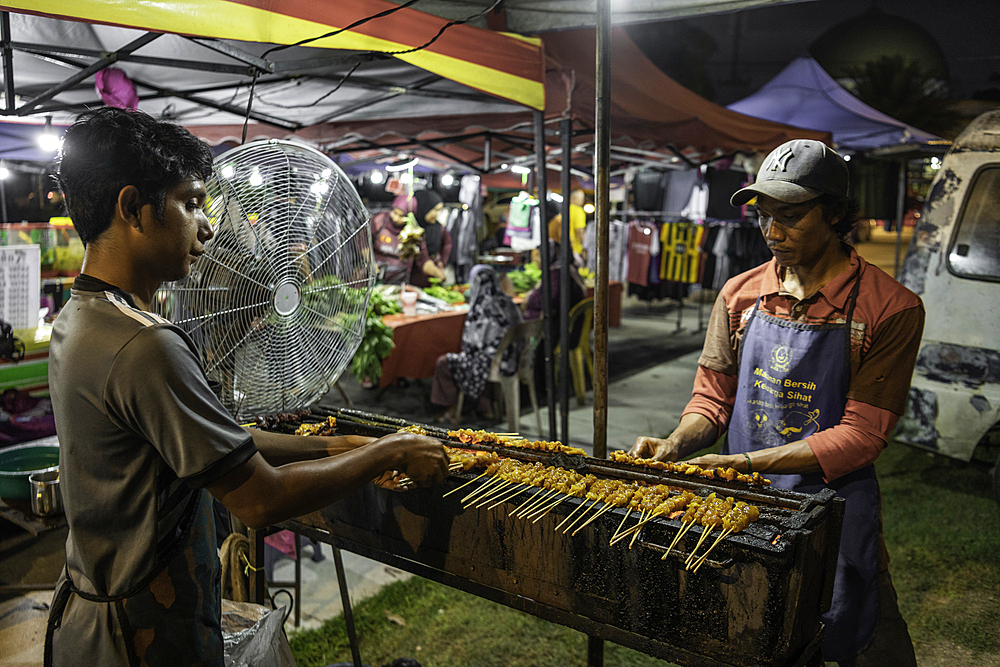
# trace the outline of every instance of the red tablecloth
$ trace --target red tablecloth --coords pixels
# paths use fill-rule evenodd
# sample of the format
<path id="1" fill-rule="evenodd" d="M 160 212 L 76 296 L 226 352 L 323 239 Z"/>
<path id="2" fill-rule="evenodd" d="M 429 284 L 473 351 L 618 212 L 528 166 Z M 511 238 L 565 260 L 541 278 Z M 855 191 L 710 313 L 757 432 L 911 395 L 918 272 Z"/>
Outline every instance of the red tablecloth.
<path id="1" fill-rule="evenodd" d="M 387 387 L 400 377 L 411 378 L 428 378 L 433 376 L 437 358 L 443 353 L 461 351 L 461 336 L 468 307 L 461 307 L 455 311 L 424 315 L 405 316 L 400 314 L 383 316 L 384 323 L 393 329 L 395 347 L 388 357 L 383 360 L 380 387 Z"/>

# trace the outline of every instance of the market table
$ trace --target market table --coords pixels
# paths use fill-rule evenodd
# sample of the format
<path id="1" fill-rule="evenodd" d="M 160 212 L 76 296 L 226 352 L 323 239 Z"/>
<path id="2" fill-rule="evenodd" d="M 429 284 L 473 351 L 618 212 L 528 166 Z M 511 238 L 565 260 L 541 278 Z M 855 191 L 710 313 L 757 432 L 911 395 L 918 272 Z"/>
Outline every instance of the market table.
<path id="1" fill-rule="evenodd" d="M 382 371 L 379 386 L 383 388 L 390 386 L 399 378 L 428 378 L 433 376 L 437 358 L 442 354 L 461 351 L 461 337 L 468 306 L 460 305 L 453 310 L 430 314 L 419 314 L 410 316 L 399 314 L 383 316 L 383 322 L 393 329 L 394 350 L 382 361 Z"/>

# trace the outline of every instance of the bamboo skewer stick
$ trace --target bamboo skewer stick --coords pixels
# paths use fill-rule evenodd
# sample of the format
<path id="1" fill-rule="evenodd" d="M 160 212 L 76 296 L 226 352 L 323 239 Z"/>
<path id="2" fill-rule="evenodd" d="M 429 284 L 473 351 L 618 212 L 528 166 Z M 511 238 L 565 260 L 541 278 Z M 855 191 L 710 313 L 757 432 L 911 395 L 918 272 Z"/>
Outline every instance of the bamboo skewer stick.
<path id="1" fill-rule="evenodd" d="M 629 549 L 631 549 L 640 532 L 640 528 L 646 523 L 652 519 L 662 515 L 662 512 L 658 511 L 653 511 L 648 515 L 646 519 L 636 526 L 636 529 L 629 544 Z"/>
<path id="2" fill-rule="evenodd" d="M 477 507 L 490 501 L 514 483 L 514 482 L 505 479 L 495 486 L 487 493 L 480 495 L 473 501 L 468 503 L 466 507 L 474 505 Z"/>
<path id="3" fill-rule="evenodd" d="M 544 495 L 547 491 L 543 487 L 539 487 L 536 492 L 523 502 L 517 507 L 508 514 L 508 517 L 518 512 L 528 504 L 537 498 L 540 493 Z"/>
<path id="4" fill-rule="evenodd" d="M 487 492 L 491 492 L 499 485 L 507 481 L 497 476 L 495 476 L 488 480 L 475 490 L 470 493 L 462 499 L 462 503 L 470 505 L 473 503 L 472 498 L 473 498 Z"/>
<path id="5" fill-rule="evenodd" d="M 531 508 L 528 508 L 517 517 L 522 518 L 530 519 L 556 506 L 564 500 L 561 492 L 556 489 L 550 489 L 547 493 L 545 497 L 540 499 L 538 503 L 534 504 Z"/>
<path id="6" fill-rule="evenodd" d="M 626 520 L 631 513 L 633 508 L 628 507 L 622 519 L 615 532 L 612 536 L 611 540 L 609 544 L 613 544 L 615 539 L 618 535 L 622 528 Z"/>
<path id="7" fill-rule="evenodd" d="M 623 539 L 634 532 L 640 526 L 644 523 L 645 510 L 640 510 L 640 514 L 639 521 L 633 526 L 623 531 L 614 539 L 609 543 L 612 545 L 619 541 Z"/>
<path id="8" fill-rule="evenodd" d="M 588 512 L 594 508 L 599 501 L 599 499 L 594 499 L 589 508 L 585 509 L 580 515 L 563 530 L 563 534 L 568 533 L 573 526 L 582 519 Z M 586 504 L 586 500 L 582 503 L 582 504 Z"/>
<path id="9" fill-rule="evenodd" d="M 692 521 L 685 523 L 678 531 L 673 540 L 661 559 L 665 560 L 679 540 L 695 523 L 692 517 Z"/>
<path id="10" fill-rule="evenodd" d="M 686 569 L 690 569 L 690 565 L 694 562 L 696 552 L 702 545 L 712 530 L 712 526 L 703 526 L 703 532 L 696 545 L 689 555 L 685 562 Z"/>
<path id="11" fill-rule="evenodd" d="M 517 514 L 517 518 L 523 518 L 531 514 L 556 492 L 554 489 L 547 489 L 543 495 L 537 499 L 537 502 L 533 503 Z"/>
<path id="12" fill-rule="evenodd" d="M 696 573 L 705 561 L 711 552 L 724 538 L 733 532 L 732 528 L 723 530 L 706 552 L 700 558 L 695 564 L 692 571 Z"/>
<path id="13" fill-rule="evenodd" d="M 601 508 L 595 513 L 585 522 L 578 527 L 571 535 L 572 536 L 574 535 L 582 529 L 614 506 L 607 502 L 604 507 Z"/>
<path id="14" fill-rule="evenodd" d="M 522 483 L 514 489 L 513 493 L 502 494 L 502 498 L 488 507 L 487 509 L 491 510 L 499 505 L 512 499 L 521 493 L 533 487 L 525 483 Z"/>
<path id="15" fill-rule="evenodd" d="M 527 518 L 532 519 L 532 523 L 535 523 L 566 499 L 560 496 L 556 500 L 532 512 Z"/>
<path id="16" fill-rule="evenodd" d="M 579 510 L 586 505 L 586 500 L 584 500 L 554 528 L 557 530 Z"/>
<path id="17" fill-rule="evenodd" d="M 472 480 L 470 480 L 446 493 L 442 497 L 450 495 L 476 481 L 488 473 L 484 472 Z"/>

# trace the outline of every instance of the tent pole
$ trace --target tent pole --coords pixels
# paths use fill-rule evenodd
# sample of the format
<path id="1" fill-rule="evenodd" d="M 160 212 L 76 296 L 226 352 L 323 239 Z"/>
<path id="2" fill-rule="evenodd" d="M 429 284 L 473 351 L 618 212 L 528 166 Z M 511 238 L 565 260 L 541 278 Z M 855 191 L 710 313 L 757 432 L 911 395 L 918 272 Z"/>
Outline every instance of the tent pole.
<path id="1" fill-rule="evenodd" d="M 549 425 L 548 440 L 556 440 L 555 385 L 555 377 L 553 371 L 553 324 L 551 314 L 552 293 L 551 295 L 550 263 L 548 239 L 546 145 L 545 141 L 544 112 L 535 110 L 534 115 L 534 135 L 536 162 L 536 183 L 539 202 L 541 243 L 539 257 L 542 278 L 541 283 L 543 330 L 543 352 Z"/>
<path id="2" fill-rule="evenodd" d="M 899 275 L 903 224 L 905 212 L 905 198 L 907 186 L 907 179 L 908 167 L 907 160 L 903 159 L 900 162 L 900 167 L 898 181 L 897 208 L 897 229 L 895 251 L 894 277 L 898 278 Z"/>
<path id="3" fill-rule="evenodd" d="M 596 265 L 594 317 L 593 321 L 594 341 L 593 376 L 594 400 L 594 458 L 605 458 L 607 453 L 608 365 L 608 315 L 610 200 L 610 91 L 611 82 L 610 61 L 611 41 L 610 0 L 597 0 L 597 53 L 595 138 L 596 150 L 595 179 Z"/>
<path id="4" fill-rule="evenodd" d="M 573 259 L 571 251 L 570 232 L 570 208 L 572 128 L 572 118 L 563 118 L 560 122 L 562 157 L 561 187 L 562 195 L 561 215 L 560 270 L 560 328 L 559 389 L 561 422 L 560 439 L 564 444 L 569 444 L 569 331 L 568 318 L 570 285 L 569 268 Z"/>
<path id="5" fill-rule="evenodd" d="M 5 111 L 9 114 L 14 111 L 15 101 L 14 74 L 12 56 L 10 23 L 8 11 L 0 13 L 0 38 L 2 38 L 3 58 L 3 69 L 5 97 Z"/>
<path id="6" fill-rule="evenodd" d="M 610 205 L 610 156 L 611 16 L 611 0 L 597 0 L 596 91 L 595 143 L 596 147 L 595 165 L 596 253 L 595 301 L 593 316 L 593 326 L 595 341 L 593 364 L 594 421 L 593 457 L 607 458 L 608 362 L 608 297 Z M 600 637 L 588 636 L 588 667 L 604 667 L 604 642 Z"/>

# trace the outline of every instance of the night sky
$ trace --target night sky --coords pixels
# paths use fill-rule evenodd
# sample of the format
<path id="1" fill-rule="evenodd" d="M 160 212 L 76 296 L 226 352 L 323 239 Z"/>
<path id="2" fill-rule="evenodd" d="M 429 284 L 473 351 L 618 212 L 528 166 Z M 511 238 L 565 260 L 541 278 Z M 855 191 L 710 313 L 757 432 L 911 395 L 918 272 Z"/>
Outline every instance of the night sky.
<path id="1" fill-rule="evenodd" d="M 658 51 L 673 62 L 662 69 L 689 67 L 682 54 L 679 58 L 676 51 L 686 47 L 678 41 L 691 38 L 686 48 L 703 53 L 714 43 L 714 48 L 705 62 L 705 73 L 711 84 L 711 91 L 698 91 L 718 103 L 727 104 L 752 93 L 795 58 L 806 53 L 809 45 L 830 28 L 848 19 L 864 14 L 874 6 L 883 13 L 906 17 L 926 30 L 937 42 L 944 54 L 950 74 L 950 98 L 969 99 L 978 91 L 990 88 L 1000 89 L 1000 81 L 990 81 L 990 74 L 1000 73 L 1000 3 L 996 0 L 917 0 L 873 2 L 869 0 L 817 0 L 810 2 L 792 2 L 742 11 L 738 54 L 737 81 L 732 83 L 732 69 L 735 27 L 739 23 L 734 13 L 714 15 L 669 22 L 665 25 L 647 24 L 628 27 L 630 35 L 656 63 Z M 658 37 L 664 34 L 670 35 L 669 45 Z"/>

